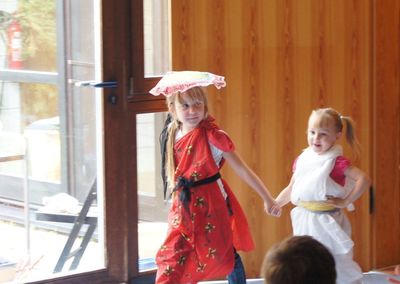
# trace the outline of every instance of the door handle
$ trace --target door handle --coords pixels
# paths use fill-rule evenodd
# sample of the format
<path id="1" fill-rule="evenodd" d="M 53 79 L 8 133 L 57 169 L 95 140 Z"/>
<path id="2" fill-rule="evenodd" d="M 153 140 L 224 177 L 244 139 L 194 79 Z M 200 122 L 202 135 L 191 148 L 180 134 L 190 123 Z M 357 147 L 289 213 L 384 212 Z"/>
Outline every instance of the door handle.
<path id="1" fill-rule="evenodd" d="M 375 190 L 373 186 L 371 185 L 369 188 L 369 213 L 372 214 L 375 212 Z"/>
<path id="2" fill-rule="evenodd" d="M 86 87 L 88 86 L 98 88 L 116 88 L 117 86 L 117 81 L 78 81 L 80 82 L 75 82 L 75 86 L 80 87 Z"/>
<path id="3" fill-rule="evenodd" d="M 117 86 L 117 81 L 77 81 L 79 82 L 75 82 L 75 86 L 80 87 L 85 87 L 104 88 L 116 88 Z M 114 105 L 117 103 L 117 97 L 112 91 L 112 93 L 108 95 L 108 102 Z"/>

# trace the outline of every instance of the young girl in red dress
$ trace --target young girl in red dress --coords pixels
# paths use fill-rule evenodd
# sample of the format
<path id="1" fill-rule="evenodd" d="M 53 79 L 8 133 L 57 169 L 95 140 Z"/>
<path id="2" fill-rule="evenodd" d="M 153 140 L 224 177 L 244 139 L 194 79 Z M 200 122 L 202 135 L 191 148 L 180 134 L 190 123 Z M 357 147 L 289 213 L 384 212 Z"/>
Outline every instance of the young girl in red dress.
<path id="1" fill-rule="evenodd" d="M 196 283 L 202 280 L 213 279 L 228 275 L 228 281 L 235 284 L 246 283 L 246 278 L 242 262 L 236 250 L 249 251 L 253 249 L 254 245 L 246 218 L 236 198 L 225 180 L 221 177 L 220 170 L 225 160 L 240 177 L 260 195 L 263 200 L 266 212 L 274 216 L 280 215 L 281 209 L 275 202 L 265 185 L 235 152 L 235 147 L 229 136 L 216 125 L 213 117 L 208 114 L 207 99 L 204 87 L 194 86 L 186 90 L 174 92 L 166 96 L 168 108 L 172 119 L 165 130 L 168 135 L 165 147 L 166 174 L 168 187 L 172 197 L 172 204 L 168 218 L 169 227 L 166 239 L 156 255 L 157 270 L 156 283 Z"/>

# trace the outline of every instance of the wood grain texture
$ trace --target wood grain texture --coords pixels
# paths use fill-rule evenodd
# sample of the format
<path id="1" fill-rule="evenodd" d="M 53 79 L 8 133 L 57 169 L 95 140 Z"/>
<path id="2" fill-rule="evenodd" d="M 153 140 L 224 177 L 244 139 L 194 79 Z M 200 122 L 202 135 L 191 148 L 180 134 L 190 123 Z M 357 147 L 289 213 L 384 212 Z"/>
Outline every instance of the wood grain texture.
<path id="1" fill-rule="evenodd" d="M 357 135 L 362 146 L 362 158 L 354 163 L 372 176 L 374 167 L 374 186 L 385 184 L 386 194 L 393 196 L 395 188 L 399 186 L 398 170 L 398 149 L 396 161 L 388 152 L 398 146 L 398 128 L 388 133 L 395 141 L 388 150 L 373 150 L 376 139 L 382 143 L 386 138 L 378 138 L 374 131 L 385 123 L 399 124 L 398 90 L 398 45 L 389 47 L 390 41 L 384 42 L 382 48 L 376 48 L 377 53 L 382 52 L 381 68 L 390 64 L 378 77 L 375 66 L 381 59 L 373 48 L 381 44 L 373 35 L 376 25 L 377 31 L 388 37 L 399 39 L 398 4 L 394 5 L 368 0 L 333 0 L 251 0 L 247 1 L 231 0 L 209 0 L 197 1 L 173 0 L 172 7 L 173 68 L 178 69 L 205 70 L 226 76 L 227 87 L 219 91 L 209 88 L 210 109 L 222 128 L 227 131 L 236 144 L 237 151 L 266 184 L 275 196 L 286 186 L 290 179 L 292 162 L 307 144 L 305 131 L 309 114 L 314 108 L 331 106 L 354 119 L 357 127 Z M 291 226 L 289 214 L 291 206 L 287 206 L 282 217 L 277 219 L 265 215 L 261 199 L 243 183 L 230 169 L 226 168 L 223 173 L 238 197 L 245 211 L 255 238 L 257 250 L 242 255 L 250 277 L 257 276 L 265 252 L 276 242 L 291 234 Z M 353 226 L 355 244 L 355 258 L 366 271 L 374 265 L 374 251 L 382 236 L 372 243 L 373 229 L 369 212 L 369 197 L 367 192 L 356 204 L 356 211 L 348 214 Z M 390 112 L 374 124 L 373 96 L 378 102 L 379 111 L 393 103 Z M 374 23 L 373 9 L 381 11 L 382 23 Z M 384 178 L 387 165 L 391 166 L 392 177 L 388 181 Z M 382 228 L 386 233 L 392 222 L 383 221 L 387 225 L 378 225 L 375 230 Z M 351 158 L 351 150 L 343 140 L 345 155 Z M 390 245 L 394 245 L 398 234 L 387 239 Z M 384 163 L 372 157 L 385 154 Z M 378 80 L 377 93 L 373 89 L 376 75 Z M 391 100 L 382 97 L 387 90 L 391 95 Z M 392 13 L 393 19 L 384 19 L 386 13 Z M 386 85 L 386 74 L 392 81 Z M 390 258 L 400 260 L 398 253 Z M 386 30 L 385 24 L 391 25 L 390 30 Z M 399 211 L 392 207 L 390 213 Z M 391 55 L 384 55 L 389 49 Z M 374 5 L 383 6 L 378 10 Z M 376 258 L 384 258 L 377 253 Z M 374 218 L 374 222 L 383 222 Z"/>
<path id="2" fill-rule="evenodd" d="M 344 70 L 344 93 L 345 95 L 342 108 L 344 115 L 350 114 L 356 124 L 356 133 L 360 141 L 362 149 L 361 159 L 355 162 L 355 166 L 369 172 L 371 164 L 370 135 L 372 127 L 372 123 L 370 111 L 371 107 L 370 103 L 372 96 L 372 85 L 370 79 L 370 74 L 372 74 L 372 61 L 371 57 L 372 43 L 371 35 L 372 29 L 371 6 L 367 2 L 363 4 L 359 1 L 346 1 L 343 6 L 344 22 L 346 33 L 344 33 L 344 63 L 346 67 Z M 369 218 L 369 197 L 367 188 L 364 197 L 355 203 L 357 210 L 349 215 L 353 228 L 353 238 L 355 241 L 355 257 L 359 262 L 364 270 L 372 267 L 372 250 L 371 223 Z M 352 157 L 348 147 L 344 150 Z"/>
<path id="3" fill-rule="evenodd" d="M 374 253 L 374 267 L 383 267 L 400 263 L 400 152 L 400 87 L 399 68 L 400 60 L 399 56 L 400 46 L 400 1 L 392 1 L 376 1 L 374 11 L 376 32 L 375 37 L 375 67 L 374 80 L 375 86 L 373 111 L 374 115 L 373 166 L 373 174 L 375 190 L 376 210 L 374 216 L 373 241 Z"/>

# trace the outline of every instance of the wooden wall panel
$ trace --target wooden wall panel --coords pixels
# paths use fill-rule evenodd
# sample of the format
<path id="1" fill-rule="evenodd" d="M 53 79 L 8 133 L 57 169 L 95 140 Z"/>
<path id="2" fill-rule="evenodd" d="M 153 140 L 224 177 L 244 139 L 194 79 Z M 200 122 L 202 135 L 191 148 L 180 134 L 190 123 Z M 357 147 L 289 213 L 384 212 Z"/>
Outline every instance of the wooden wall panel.
<path id="1" fill-rule="evenodd" d="M 344 37 L 343 72 L 343 97 L 344 101 L 342 107 L 344 115 L 350 114 L 353 119 L 356 123 L 356 129 L 358 137 L 361 143 L 361 156 L 359 160 L 355 162 L 355 165 L 369 172 L 372 179 L 371 164 L 372 166 L 371 156 L 372 120 L 371 109 L 372 87 L 371 76 L 373 71 L 372 66 L 372 19 L 371 15 L 372 7 L 368 1 L 345 1 L 344 10 L 344 28 L 346 32 Z M 357 210 L 350 214 L 349 213 L 353 228 L 353 237 L 355 241 L 355 257 L 359 262 L 363 269 L 366 270 L 372 267 L 371 226 L 371 220 L 367 219 L 369 215 L 369 196 L 367 190 L 362 200 L 356 202 Z"/>
<path id="2" fill-rule="evenodd" d="M 376 210 L 374 216 L 374 267 L 382 267 L 400 263 L 400 79 L 399 74 L 400 54 L 400 2 L 395 0 L 389 1 L 375 1 L 375 20 L 376 24 L 375 49 L 375 71 L 374 75 L 375 81 L 374 106 L 373 113 L 375 114 L 374 121 L 374 170 Z"/>
<path id="3" fill-rule="evenodd" d="M 216 117 L 221 127 L 227 131 L 236 143 L 237 151 L 266 184 L 275 196 L 288 184 L 291 174 L 291 165 L 294 159 L 307 144 L 305 131 L 308 117 L 313 108 L 325 106 L 331 106 L 354 118 L 360 130 L 358 134 L 364 148 L 362 159 L 355 164 L 368 172 L 371 166 L 371 104 L 371 39 L 371 0 L 350 1 L 344 0 L 333 1 L 307 0 L 201 0 L 173 0 L 172 5 L 172 34 L 173 66 L 175 70 L 204 70 L 226 76 L 227 87 L 219 91 L 210 88 L 211 113 Z M 256 241 L 257 251 L 242 254 L 248 274 L 251 278 L 257 276 L 265 252 L 276 242 L 291 234 L 290 205 L 285 208 L 283 216 L 277 220 L 264 214 L 261 199 L 241 182 L 227 166 L 223 173 L 237 195 L 248 217 Z M 370 217 L 368 213 L 368 194 L 356 203 L 357 210 L 349 215 L 353 224 L 356 245 L 355 256 L 365 271 L 370 268 Z M 346 146 L 346 154 L 350 154 Z"/>

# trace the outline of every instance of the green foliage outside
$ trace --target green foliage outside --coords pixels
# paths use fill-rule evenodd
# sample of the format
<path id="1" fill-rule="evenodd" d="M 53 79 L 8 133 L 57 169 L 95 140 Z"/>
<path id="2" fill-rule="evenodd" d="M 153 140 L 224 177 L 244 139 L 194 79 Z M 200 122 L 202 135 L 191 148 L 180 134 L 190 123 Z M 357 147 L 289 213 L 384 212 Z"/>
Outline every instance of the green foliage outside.
<path id="1" fill-rule="evenodd" d="M 21 25 L 23 42 L 23 49 L 24 69 L 38 71 L 53 72 L 57 72 L 57 52 L 56 29 L 56 0 L 20 0 L 18 4 L 18 10 L 15 17 Z M 58 94 L 56 86 L 52 85 L 36 84 L 21 84 L 22 110 L 24 117 L 23 125 L 25 126 L 36 120 L 51 117 L 58 115 Z"/>
<path id="2" fill-rule="evenodd" d="M 18 6 L 18 11 L 15 16 L 22 28 L 23 46 L 23 57 L 27 62 L 27 64 L 38 63 L 40 69 L 47 67 L 47 69 L 42 71 L 56 71 L 56 11 L 55 0 L 20 0 Z M 33 68 L 32 69 L 37 70 L 37 68 Z"/>

